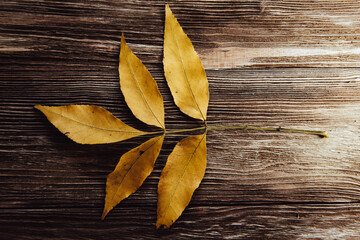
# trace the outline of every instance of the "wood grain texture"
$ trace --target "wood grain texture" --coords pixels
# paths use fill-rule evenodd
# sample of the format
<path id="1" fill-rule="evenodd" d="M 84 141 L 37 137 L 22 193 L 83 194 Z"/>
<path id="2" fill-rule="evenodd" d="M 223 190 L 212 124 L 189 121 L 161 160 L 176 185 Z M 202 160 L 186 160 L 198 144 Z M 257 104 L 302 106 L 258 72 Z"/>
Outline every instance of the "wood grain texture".
<path id="1" fill-rule="evenodd" d="M 120 143 L 90 146 L 73 143 L 54 128 L 33 106 L 37 105 L 94 104 L 104 107 L 126 123 L 141 130 L 153 130 L 132 116 L 120 92 L 117 71 L 121 32 L 125 33 L 129 45 L 146 66 L 157 81 L 164 98 L 166 125 L 168 129 L 199 127 L 199 122 L 184 115 L 175 106 L 163 75 L 162 54 L 164 15 L 164 1 L 99 0 L 95 1 L 52 1 L 0 1 L 0 237 L 6 239 L 107 239 L 111 237 L 128 239 L 359 239 L 360 219 L 360 51 L 360 2 L 355 0 L 315 1 L 262 1 L 258 0 L 226 1 L 168 1 L 175 15 L 191 39 L 203 62 L 209 80 L 210 98 L 208 117 L 208 125 L 247 125 L 317 129 L 327 131 L 331 138 L 323 139 L 308 135 L 234 130 L 210 130 L 207 137 L 207 171 L 189 206 L 169 231 L 155 231 L 158 180 L 167 157 L 177 142 L 188 134 L 167 135 L 154 171 L 139 190 L 114 209 L 105 221 L 99 221 L 104 203 L 106 175 L 113 170 L 121 155 L 149 138 L 140 137 Z"/>
<path id="2" fill-rule="evenodd" d="M 153 223 L 156 219 L 152 205 L 139 206 L 135 207 L 127 205 L 122 209 L 117 211 L 117 215 L 107 221 L 97 221 L 98 212 L 89 207 L 85 217 L 83 209 L 75 208 L 32 209 L 8 209 L 3 215 L 9 217 L 6 225 L 0 226 L 4 233 L 3 237 L 9 239 L 40 239 L 136 239 L 273 239 L 358 239 L 360 235 L 358 230 L 360 226 L 358 219 L 360 212 L 360 204 L 328 204 L 303 204 L 297 205 L 279 204 L 277 205 L 226 206 L 191 206 L 183 215 L 180 221 L 167 231 L 156 231 Z M 22 229 L 19 233 L 19 222 L 21 222 Z M 143 212 L 142 217 L 138 216 L 139 212 Z"/>

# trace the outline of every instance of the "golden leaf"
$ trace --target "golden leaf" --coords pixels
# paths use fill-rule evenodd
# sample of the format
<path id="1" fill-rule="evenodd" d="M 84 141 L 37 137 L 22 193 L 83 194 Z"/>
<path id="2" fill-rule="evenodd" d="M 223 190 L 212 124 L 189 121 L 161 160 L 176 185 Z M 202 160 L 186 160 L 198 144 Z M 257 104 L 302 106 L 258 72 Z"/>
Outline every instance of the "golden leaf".
<path id="1" fill-rule="evenodd" d="M 64 134 L 75 142 L 82 144 L 97 144 L 117 142 L 145 134 L 147 133 L 133 128 L 127 125 L 103 108 L 95 105 L 70 105 L 54 107 L 37 105 L 34 107 L 36 108 L 45 114 L 49 121 Z"/>
<path id="2" fill-rule="evenodd" d="M 195 51 L 191 42 L 172 13 L 168 4 L 166 5 L 166 9 L 164 39 L 164 56 L 163 63 L 165 76 L 175 102 L 182 112 L 194 118 L 205 121 L 209 99 L 209 94 L 208 83 L 205 72 L 199 57 Z"/>
<path id="3" fill-rule="evenodd" d="M 156 160 L 160 152 L 165 134 L 151 139 L 126 153 L 121 157 L 119 162 L 114 171 L 108 175 L 106 186 L 106 194 L 104 211 L 101 218 L 104 219 L 108 212 L 119 203 L 137 190 L 152 171 Z"/>
<path id="4" fill-rule="evenodd" d="M 205 174 L 206 162 L 206 133 L 200 135 L 187 137 L 179 142 L 175 147 L 173 151 L 169 156 L 166 165 L 163 170 L 159 181 L 158 188 L 157 228 L 163 227 L 168 229 L 182 213 L 190 201 L 194 191 L 199 185 Z"/>
<path id="5" fill-rule="evenodd" d="M 143 64 L 128 47 L 122 34 L 121 42 L 120 61 L 119 68 L 120 84 L 121 90 L 125 98 L 127 104 L 135 116 L 140 120 L 150 125 L 154 125 L 163 129 L 165 129 L 164 118 L 164 110 L 163 99 L 160 93 L 157 85 L 150 73 Z"/>

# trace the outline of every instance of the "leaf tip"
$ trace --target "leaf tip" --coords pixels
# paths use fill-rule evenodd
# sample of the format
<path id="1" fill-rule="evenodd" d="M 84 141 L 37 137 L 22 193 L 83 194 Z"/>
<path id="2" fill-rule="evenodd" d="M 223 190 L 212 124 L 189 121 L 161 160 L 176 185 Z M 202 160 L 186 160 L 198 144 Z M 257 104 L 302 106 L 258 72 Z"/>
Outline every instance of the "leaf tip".
<path id="1" fill-rule="evenodd" d="M 124 32 L 122 32 L 121 39 L 121 46 L 125 44 L 126 44 L 125 37 L 124 36 Z"/>
<path id="2" fill-rule="evenodd" d="M 173 16 L 174 17 L 173 13 L 172 12 L 169 4 L 167 3 L 165 6 L 165 18 L 168 17 Z"/>
<path id="3" fill-rule="evenodd" d="M 172 15 L 172 12 L 168 3 L 167 5 L 166 3 L 165 8 L 165 16 L 169 16 Z"/>
<path id="4" fill-rule="evenodd" d="M 103 212 L 101 216 L 101 220 L 104 220 L 107 215 L 111 209 L 109 209 L 105 207 L 104 208 Z"/>
<path id="5" fill-rule="evenodd" d="M 34 105 L 34 108 L 40 111 L 44 114 L 46 115 L 46 110 L 48 110 L 49 106 L 39 105 Z"/>
<path id="6" fill-rule="evenodd" d="M 329 135 L 327 135 L 327 132 L 323 131 L 318 135 L 322 138 L 329 138 Z"/>
<path id="7" fill-rule="evenodd" d="M 158 219 L 156 225 L 156 229 L 158 230 L 163 229 L 167 229 L 172 225 L 166 225 L 168 224 L 163 223 Z"/>

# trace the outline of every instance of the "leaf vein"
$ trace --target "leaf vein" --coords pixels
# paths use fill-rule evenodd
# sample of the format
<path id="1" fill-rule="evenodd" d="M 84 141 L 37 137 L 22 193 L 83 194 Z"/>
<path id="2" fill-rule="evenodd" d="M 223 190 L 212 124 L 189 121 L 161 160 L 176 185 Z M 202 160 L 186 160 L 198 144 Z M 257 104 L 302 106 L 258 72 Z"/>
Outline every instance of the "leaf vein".
<path id="1" fill-rule="evenodd" d="M 141 88 L 140 87 L 138 80 L 136 76 L 128 59 L 127 53 L 125 51 L 125 54 L 126 62 L 130 70 L 132 76 L 135 81 L 136 85 L 139 90 L 141 96 L 146 105 L 150 111 L 153 115 L 156 120 L 160 125 L 164 130 L 164 126 L 163 125 L 157 117 L 153 110 L 152 109 L 145 96 Z"/>
<path id="2" fill-rule="evenodd" d="M 205 118 L 199 106 L 192 90 L 190 84 L 185 68 L 182 58 L 181 52 L 179 48 L 178 41 L 175 37 L 174 31 L 173 27 L 171 23 L 169 23 L 171 30 L 172 34 L 171 34 L 174 40 L 179 57 L 181 64 L 183 72 L 185 76 L 188 89 L 191 95 L 193 100 L 201 115 L 201 116 L 205 122 Z M 175 18 L 174 15 L 173 17 Z"/>
<path id="3" fill-rule="evenodd" d="M 143 154 L 144 154 L 158 142 L 162 137 L 160 137 L 152 144 L 146 149 L 145 149 L 143 153 L 138 156 L 131 165 L 130 167 L 124 176 L 119 184 L 119 186 L 116 191 L 111 200 L 111 203 L 117 194 L 119 190 L 121 185 L 126 177 L 128 175 L 132 168 Z"/>
<path id="4" fill-rule="evenodd" d="M 52 111 L 48 109 L 45 110 L 48 111 L 54 114 L 59 115 L 59 116 L 72 121 L 85 126 L 99 130 L 111 132 L 115 132 L 128 133 L 132 133 L 136 134 L 140 132 L 141 131 L 125 131 L 112 129 L 108 129 L 94 126 L 95 125 L 90 125 L 76 120 L 69 117 L 63 115 L 63 114 Z"/>
<path id="5" fill-rule="evenodd" d="M 203 134 L 202 138 L 201 139 L 189 158 L 189 159 L 181 175 L 180 176 L 179 181 L 178 181 L 174 190 L 170 198 L 169 203 L 165 209 L 164 214 L 163 216 L 165 217 L 167 215 L 169 207 L 170 207 L 172 200 L 174 197 L 178 187 L 181 181 L 185 174 L 186 170 L 194 156 L 199 146 L 203 140 L 206 134 Z"/>

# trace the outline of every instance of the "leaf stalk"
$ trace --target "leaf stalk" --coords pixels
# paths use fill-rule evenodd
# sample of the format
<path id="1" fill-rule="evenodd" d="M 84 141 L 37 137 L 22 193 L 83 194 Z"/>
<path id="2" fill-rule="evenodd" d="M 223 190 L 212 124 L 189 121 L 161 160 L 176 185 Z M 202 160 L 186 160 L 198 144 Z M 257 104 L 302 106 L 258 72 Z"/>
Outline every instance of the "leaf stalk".
<path id="1" fill-rule="evenodd" d="M 328 138 L 328 136 L 325 131 L 312 130 L 300 129 L 296 129 L 277 127 L 266 127 L 250 126 L 244 125 L 246 126 L 211 126 L 207 127 L 207 129 L 212 130 L 221 130 L 230 129 L 249 130 L 269 131 L 285 132 L 298 133 L 307 134 L 316 135 L 322 138 Z"/>
<path id="2" fill-rule="evenodd" d="M 250 126 L 244 125 L 246 126 L 211 126 L 205 125 L 201 127 L 192 128 L 188 129 L 168 130 L 152 132 L 148 132 L 147 134 L 169 134 L 185 132 L 190 132 L 200 130 L 226 130 L 230 129 L 237 130 L 247 130 L 268 131 L 285 132 L 294 133 L 298 133 L 305 134 L 316 135 L 322 138 L 328 138 L 327 132 L 323 131 L 314 130 L 298 129 L 287 128 L 277 127 L 266 127 Z"/>

